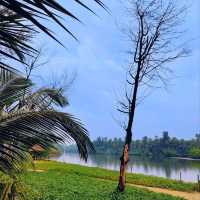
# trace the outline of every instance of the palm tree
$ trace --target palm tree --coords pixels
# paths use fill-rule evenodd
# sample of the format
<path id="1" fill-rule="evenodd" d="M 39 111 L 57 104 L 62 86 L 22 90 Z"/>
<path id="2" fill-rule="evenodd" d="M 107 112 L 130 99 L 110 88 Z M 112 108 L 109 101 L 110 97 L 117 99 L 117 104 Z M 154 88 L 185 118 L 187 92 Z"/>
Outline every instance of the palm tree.
<path id="1" fill-rule="evenodd" d="M 20 182 L 18 180 L 16 175 L 23 169 L 23 163 L 31 158 L 28 151 L 31 147 L 37 144 L 46 149 L 53 146 L 55 143 L 70 142 L 75 141 L 79 151 L 80 157 L 87 160 L 88 154 L 88 150 L 95 150 L 88 136 L 88 132 L 78 120 L 70 114 L 56 111 L 55 106 L 63 107 L 69 104 L 65 96 L 63 96 L 63 90 L 59 88 L 41 88 L 33 92 L 32 90 L 33 84 L 30 80 L 19 76 L 18 76 L 10 80 L 0 88 L 0 164 L 0 171 L 7 175 L 9 175 L 12 181 L 8 184 L 6 184 L 2 192 L 2 199 L 7 200 L 9 194 L 12 193 L 11 188 L 19 187 Z M 18 196 L 24 197 L 24 196 L 20 193 Z M 16 195 L 14 191 L 12 195 Z"/>
<path id="2" fill-rule="evenodd" d="M 27 150 L 34 145 L 37 144 L 45 148 L 57 143 L 68 141 L 75 141 L 79 151 L 80 157 L 87 160 L 89 149 L 94 150 L 93 146 L 88 136 L 88 133 L 80 121 L 70 114 L 59 112 L 54 109 L 55 105 L 63 106 L 67 105 L 67 101 L 62 94 L 62 91 L 54 88 L 43 88 L 35 92 L 31 92 L 32 83 L 30 80 L 21 76 L 21 72 L 17 71 L 12 65 L 6 63 L 6 59 L 14 60 L 26 64 L 27 57 L 30 58 L 37 56 L 38 51 L 32 46 L 31 42 L 34 35 L 40 32 L 43 32 L 62 45 L 58 38 L 56 38 L 50 29 L 41 19 L 52 20 L 75 39 L 77 39 L 72 32 L 64 26 L 60 19 L 63 15 L 76 21 L 81 22 L 69 9 L 63 7 L 58 1 L 50 0 L 4 0 L 0 2 L 0 171 L 9 175 L 21 171 L 22 166 L 22 162 L 28 160 L 29 156 Z M 90 8 L 80 0 L 72 0 L 78 5 L 95 14 Z M 9 184 L 5 189 L 1 198 L 6 200 L 8 191 L 14 189 Z M 92 0 L 105 9 L 105 5 L 99 0 Z"/>
<path id="3" fill-rule="evenodd" d="M 27 149 L 31 148 L 33 145 L 38 144 L 45 148 L 51 146 L 55 143 L 64 142 L 69 141 L 67 142 L 75 141 L 77 145 L 80 155 L 83 159 L 87 160 L 88 154 L 88 149 L 94 149 L 92 144 L 88 136 L 88 132 L 78 120 L 70 114 L 57 111 L 54 108 L 55 105 L 63 107 L 67 105 L 68 103 L 67 99 L 62 95 L 62 90 L 53 88 L 42 88 L 34 92 L 31 91 L 31 87 L 33 86 L 32 82 L 22 77 L 17 77 L 7 82 L 5 85 L 0 88 L 0 165 L 0 170 L 4 172 L 9 172 L 9 170 L 18 169 L 21 161 L 27 158 Z"/>

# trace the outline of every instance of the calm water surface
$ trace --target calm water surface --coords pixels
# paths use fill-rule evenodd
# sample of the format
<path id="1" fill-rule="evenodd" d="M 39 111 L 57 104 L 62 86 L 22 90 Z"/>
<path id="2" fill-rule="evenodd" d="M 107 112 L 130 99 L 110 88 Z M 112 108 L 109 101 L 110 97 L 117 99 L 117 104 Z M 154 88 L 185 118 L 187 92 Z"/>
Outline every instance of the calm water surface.
<path id="1" fill-rule="evenodd" d="M 128 170 L 129 172 L 140 173 L 148 175 L 151 175 L 163 177 L 179 180 L 180 178 L 180 173 L 181 171 L 182 180 L 188 182 L 196 182 L 197 180 L 197 175 L 200 175 L 200 161 L 189 160 L 171 159 L 167 159 L 160 161 L 149 160 L 143 159 L 136 157 L 130 157 L 129 167 Z M 64 154 L 58 157 L 52 159 L 62 162 L 71 163 L 89 166 L 93 167 L 97 167 L 109 169 L 114 170 L 119 170 L 119 164 L 120 164 L 119 160 L 119 156 L 111 155 L 90 155 L 88 159 L 88 162 L 86 163 L 79 158 L 78 154 L 66 153 L 64 153 Z"/>

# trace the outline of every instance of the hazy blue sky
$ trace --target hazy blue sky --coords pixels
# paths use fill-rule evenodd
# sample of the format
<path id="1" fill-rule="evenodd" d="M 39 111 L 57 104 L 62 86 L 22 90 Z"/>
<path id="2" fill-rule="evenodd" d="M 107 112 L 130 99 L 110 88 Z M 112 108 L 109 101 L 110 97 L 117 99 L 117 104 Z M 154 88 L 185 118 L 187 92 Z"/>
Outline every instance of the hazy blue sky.
<path id="1" fill-rule="evenodd" d="M 111 11 L 111 16 L 93 4 L 94 8 L 100 17 L 93 16 L 87 12 L 81 10 L 72 3 L 70 3 L 71 8 L 80 16 L 85 24 L 72 23 L 68 19 L 67 23 L 71 29 L 79 39 L 79 43 L 73 40 L 61 30 L 53 25 L 52 28 L 61 39 L 68 49 L 66 50 L 42 34 L 37 41 L 37 45 L 44 47 L 46 57 L 50 58 L 48 65 L 36 71 L 35 74 L 40 74 L 48 80 L 53 73 L 58 75 L 67 71 L 70 74 L 77 73 L 76 79 L 72 87 L 68 92 L 70 103 L 70 107 L 64 109 L 70 112 L 82 120 L 90 132 L 90 134 L 93 139 L 98 136 L 117 137 L 123 137 L 124 134 L 120 127 L 112 117 L 118 118 L 119 114 L 116 110 L 117 101 L 122 93 L 125 85 L 125 72 L 123 68 L 127 63 L 127 56 L 125 51 L 129 48 L 124 37 L 120 32 L 117 24 L 122 24 L 128 20 L 119 0 L 104 0 Z M 172 66 L 176 75 L 169 85 L 168 90 L 156 89 L 137 109 L 134 130 L 134 134 L 136 138 L 140 138 L 146 135 L 151 136 L 161 135 L 162 131 L 167 130 L 172 135 L 181 138 L 190 138 L 200 131 L 200 11 L 200 0 L 190 0 L 190 6 L 187 17 L 185 26 L 188 30 L 185 36 L 185 40 L 191 40 L 188 44 L 192 51 L 192 55 L 173 64 Z"/>

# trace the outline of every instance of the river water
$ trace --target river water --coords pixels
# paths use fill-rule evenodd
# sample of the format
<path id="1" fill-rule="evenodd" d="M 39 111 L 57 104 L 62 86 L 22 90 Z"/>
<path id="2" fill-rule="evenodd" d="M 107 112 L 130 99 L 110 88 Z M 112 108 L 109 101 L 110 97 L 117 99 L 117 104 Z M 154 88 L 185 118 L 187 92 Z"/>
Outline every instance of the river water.
<path id="1" fill-rule="evenodd" d="M 144 159 L 137 157 L 133 156 L 135 157 L 130 157 L 128 171 L 134 173 L 141 173 L 141 174 L 157 176 L 162 177 L 173 179 L 180 180 L 180 173 L 181 175 L 181 180 L 187 182 L 197 182 L 197 176 L 200 175 L 200 161 L 190 160 L 176 159 L 174 158 L 156 161 L 154 160 L 150 160 Z M 99 154 L 95 155 L 90 155 L 88 159 L 88 162 L 86 164 L 82 159 L 81 161 L 78 155 L 79 154 L 65 153 L 64 154 L 58 157 L 52 159 L 62 162 L 71 163 L 89 166 L 93 167 L 97 167 L 114 170 L 119 170 L 120 164 L 119 160 L 119 156 L 113 155 L 103 155 Z"/>

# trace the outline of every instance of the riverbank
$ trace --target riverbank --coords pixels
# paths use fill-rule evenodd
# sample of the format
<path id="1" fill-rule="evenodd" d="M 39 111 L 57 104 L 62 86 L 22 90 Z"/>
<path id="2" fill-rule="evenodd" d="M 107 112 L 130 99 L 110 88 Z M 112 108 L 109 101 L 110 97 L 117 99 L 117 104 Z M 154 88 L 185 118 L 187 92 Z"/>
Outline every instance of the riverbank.
<path id="1" fill-rule="evenodd" d="M 187 157 L 170 157 L 168 158 L 175 159 L 183 160 L 196 161 L 200 161 L 200 159 L 195 158 L 197 159 L 193 158 Z"/>
<path id="2" fill-rule="evenodd" d="M 138 174 L 143 174 L 149 176 L 155 176 L 172 179 L 175 180 L 180 180 L 180 177 L 182 181 L 187 182 L 197 183 L 197 177 L 200 173 L 200 162 L 198 161 L 187 160 L 175 159 L 153 160 L 147 160 L 143 158 L 139 157 L 131 156 L 129 158 L 128 172 L 133 173 L 131 172 Z M 118 156 L 106 155 L 100 154 L 90 155 L 88 159 L 88 162 L 86 163 L 82 160 L 80 160 L 80 158 L 79 154 L 73 154 L 69 153 L 67 154 L 62 154 L 61 156 L 52 158 L 52 160 L 69 163 L 77 164 L 92 167 L 97 167 L 106 169 L 119 171 L 120 167 L 119 157 Z"/>
<path id="3" fill-rule="evenodd" d="M 150 192 L 144 189 L 130 186 L 128 186 L 126 192 L 122 194 L 116 194 L 115 189 L 117 185 L 118 176 L 118 172 L 97 168 L 86 167 L 77 165 L 60 163 L 51 161 L 37 161 L 35 171 L 30 171 L 25 174 L 22 178 L 24 183 L 33 191 L 31 199 L 48 200 L 63 200 L 67 199 L 80 200 L 84 199 L 91 200 L 103 200 L 107 199 L 118 200 L 124 199 L 129 200 L 179 200 L 182 198 L 178 198 L 155 193 L 154 192 Z M 196 188 L 196 184 L 188 183 L 184 183 L 167 179 L 154 177 L 135 174 L 127 174 L 127 180 L 128 184 L 134 184 L 147 186 L 164 188 L 182 191 L 193 192 Z"/>

